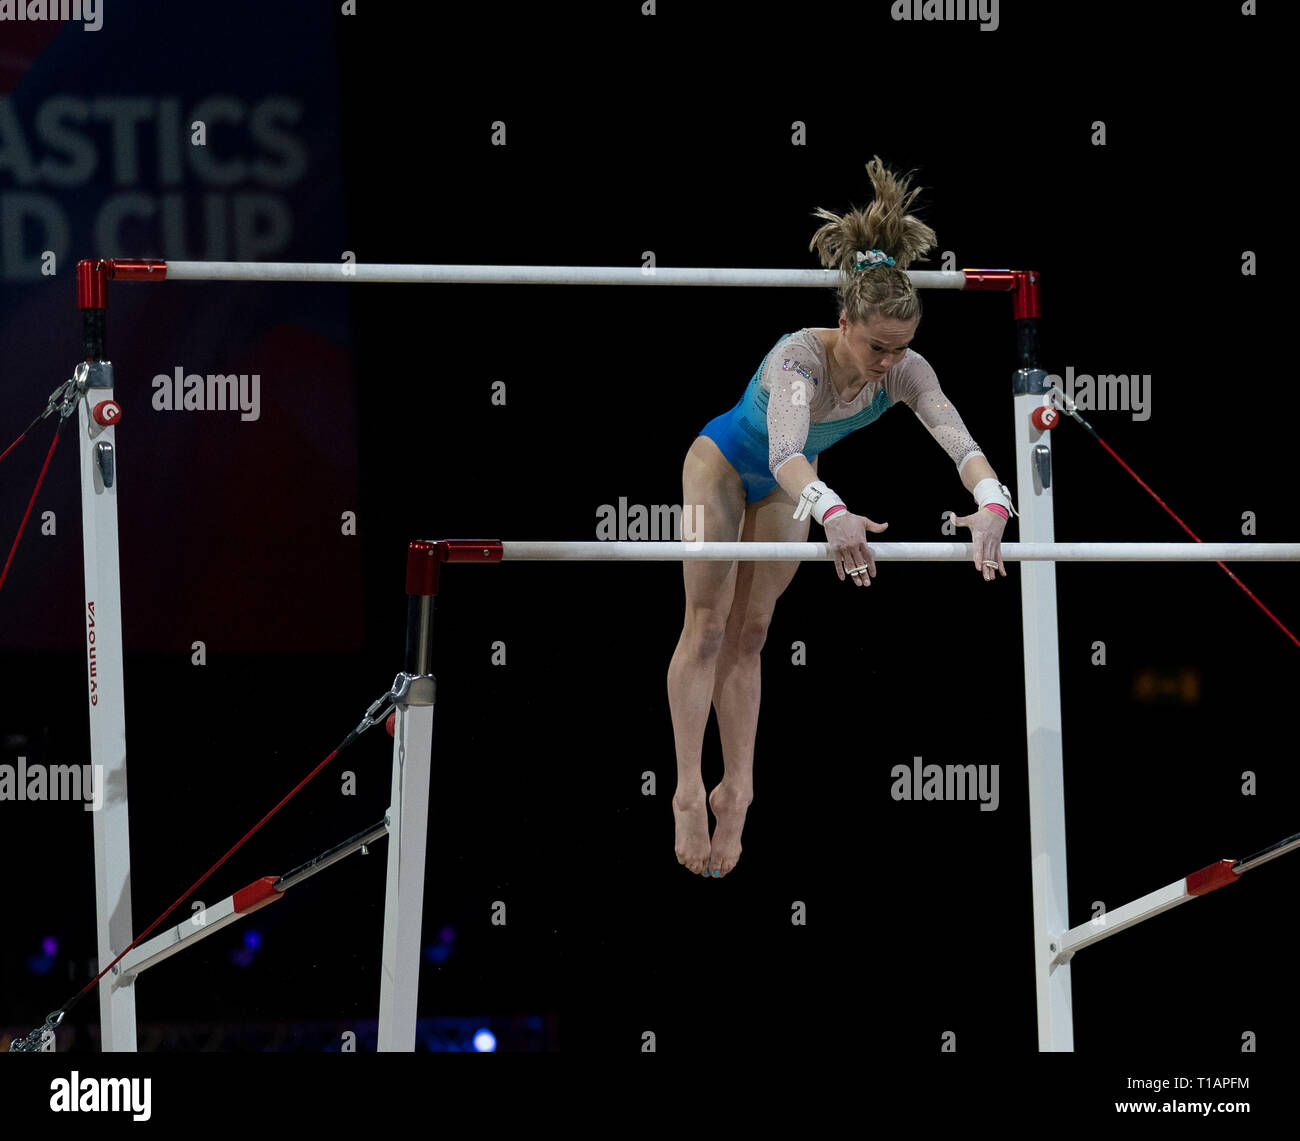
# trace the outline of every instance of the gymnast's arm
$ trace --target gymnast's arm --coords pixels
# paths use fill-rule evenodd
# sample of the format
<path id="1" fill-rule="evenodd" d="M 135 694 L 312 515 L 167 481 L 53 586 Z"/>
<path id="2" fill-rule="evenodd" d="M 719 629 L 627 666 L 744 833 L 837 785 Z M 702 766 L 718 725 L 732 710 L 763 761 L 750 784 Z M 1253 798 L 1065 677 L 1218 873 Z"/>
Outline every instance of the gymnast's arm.
<path id="1" fill-rule="evenodd" d="M 972 493 L 979 482 L 985 479 L 998 480 L 995 472 L 970 434 L 957 410 L 944 393 L 932 368 L 919 354 L 911 353 L 891 397 L 909 405 L 917 417 L 956 465 L 962 485 Z"/>
<path id="2" fill-rule="evenodd" d="M 774 353 L 766 366 L 769 385 L 767 420 L 769 451 L 769 469 L 773 478 L 797 504 L 804 488 L 817 477 L 812 465 L 803 453 L 810 426 L 810 406 L 815 373 L 820 368 L 811 354 L 792 345 L 780 361 Z"/>
<path id="3" fill-rule="evenodd" d="M 997 476 L 985 457 L 978 450 L 969 454 L 964 463 L 959 465 L 959 477 L 967 490 L 973 493 L 976 485 L 983 479 L 992 479 L 997 480 Z"/>
<path id="4" fill-rule="evenodd" d="M 809 352 L 792 347 L 790 356 L 768 364 L 769 398 L 767 412 L 769 448 L 769 468 L 775 480 L 797 505 L 809 483 L 819 482 L 811 463 L 803 453 L 810 425 L 811 386 L 820 367 Z M 844 580 L 847 568 L 867 567 L 867 573 L 853 579 L 858 586 L 870 586 L 870 577 L 875 574 L 874 557 L 866 542 L 866 527 L 878 532 L 886 528 L 835 504 L 830 517 L 814 509 L 813 516 L 821 520 L 838 577 Z"/>
<path id="5" fill-rule="evenodd" d="M 782 462 L 772 476 L 797 504 L 804 489 L 808 484 L 818 478 L 812 465 L 801 452 L 797 452 Z"/>
<path id="6" fill-rule="evenodd" d="M 907 403 L 957 466 L 959 477 L 978 503 L 997 504 L 1007 510 L 1011 506 L 992 468 L 970 435 L 956 409 L 944 394 L 932 369 L 918 354 L 910 354 L 895 381 L 895 392 L 890 395 Z M 956 525 L 970 528 L 974 567 L 987 582 L 1006 572 L 1001 560 L 1001 538 L 1006 521 L 1004 514 L 986 506 L 952 519 Z"/>

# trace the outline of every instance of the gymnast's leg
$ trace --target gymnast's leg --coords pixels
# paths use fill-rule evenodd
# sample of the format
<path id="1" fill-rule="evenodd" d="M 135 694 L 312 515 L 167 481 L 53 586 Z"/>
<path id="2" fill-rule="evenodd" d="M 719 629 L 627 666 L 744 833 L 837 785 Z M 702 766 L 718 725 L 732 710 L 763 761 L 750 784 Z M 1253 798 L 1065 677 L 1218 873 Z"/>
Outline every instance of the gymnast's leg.
<path id="1" fill-rule="evenodd" d="M 725 876 L 735 867 L 741 852 L 741 834 L 753 792 L 753 758 L 761 692 L 760 655 L 777 600 L 792 580 L 799 566 L 797 562 L 740 562 L 736 586 L 715 675 L 713 701 L 721 734 L 725 769 L 723 779 L 708 796 L 716 821 L 708 866 L 713 877 Z M 741 541 L 770 542 L 807 542 L 810 520 L 793 520 L 794 502 L 779 486 L 761 501 L 747 506 Z"/>
<path id="2" fill-rule="evenodd" d="M 668 670 L 668 693 L 677 760 L 677 785 L 673 800 L 675 824 L 675 848 L 679 862 L 693 872 L 706 875 L 710 846 L 705 790 L 701 773 L 702 744 L 714 690 L 714 677 L 736 580 L 736 563 L 687 559 L 683 564 L 686 599 L 684 626 Z M 683 539 L 736 542 L 746 508 L 742 479 L 710 438 L 700 435 L 688 451 L 683 470 Z"/>

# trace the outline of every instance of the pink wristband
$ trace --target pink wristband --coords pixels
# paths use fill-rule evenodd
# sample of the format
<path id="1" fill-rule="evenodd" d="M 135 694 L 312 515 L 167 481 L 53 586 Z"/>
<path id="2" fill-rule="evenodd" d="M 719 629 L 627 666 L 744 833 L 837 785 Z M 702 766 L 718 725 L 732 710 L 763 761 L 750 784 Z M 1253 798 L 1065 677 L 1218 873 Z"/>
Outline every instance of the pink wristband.
<path id="1" fill-rule="evenodd" d="M 998 504 L 989 503 L 985 505 L 985 509 L 989 510 L 999 515 L 1005 522 L 1009 517 L 1005 508 Z"/>
<path id="2" fill-rule="evenodd" d="M 828 510 L 823 517 L 822 524 L 824 525 L 826 521 L 836 514 L 847 509 L 843 504 L 837 504 Z"/>

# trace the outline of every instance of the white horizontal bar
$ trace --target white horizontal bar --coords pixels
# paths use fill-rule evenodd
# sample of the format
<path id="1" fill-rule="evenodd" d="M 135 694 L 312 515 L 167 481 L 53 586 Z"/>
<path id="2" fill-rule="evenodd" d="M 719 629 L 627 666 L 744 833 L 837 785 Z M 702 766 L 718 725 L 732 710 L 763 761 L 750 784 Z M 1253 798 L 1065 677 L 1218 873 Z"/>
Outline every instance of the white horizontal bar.
<path id="1" fill-rule="evenodd" d="M 1056 961 L 1066 960 L 1075 952 L 1196 897 L 1186 892 L 1186 879 L 1181 879 L 1105 914 L 1098 923 L 1089 922 L 1070 929 L 1058 940 Z"/>
<path id="2" fill-rule="evenodd" d="M 831 561 L 826 543 L 756 542 L 582 542 L 502 541 L 503 560 L 614 561 L 678 561 L 683 560 L 740 561 Z M 1001 544 L 1002 559 L 1007 562 L 1036 561 L 1116 562 L 1217 561 L 1300 561 L 1300 544 L 1243 543 L 1074 543 L 1010 542 Z M 877 561 L 974 561 L 973 546 L 968 543 L 868 542 Z"/>
<path id="3" fill-rule="evenodd" d="M 248 912 L 235 912 L 234 897 L 230 896 L 203 910 L 205 922 L 197 927 L 189 917 L 167 931 L 139 945 L 125 955 L 115 970 L 114 988 L 131 984 L 137 975 L 206 937 L 215 933 L 244 917 Z"/>
<path id="4" fill-rule="evenodd" d="M 167 261 L 166 280 L 252 281 L 364 283 L 368 282 L 471 284 L 629 285 L 792 287 L 835 287 L 841 279 L 837 270 L 811 270 L 656 267 L 652 272 L 638 267 L 421 265 L 417 264 L 381 264 Z M 907 271 L 916 288 L 965 289 L 966 277 L 962 271 Z"/>

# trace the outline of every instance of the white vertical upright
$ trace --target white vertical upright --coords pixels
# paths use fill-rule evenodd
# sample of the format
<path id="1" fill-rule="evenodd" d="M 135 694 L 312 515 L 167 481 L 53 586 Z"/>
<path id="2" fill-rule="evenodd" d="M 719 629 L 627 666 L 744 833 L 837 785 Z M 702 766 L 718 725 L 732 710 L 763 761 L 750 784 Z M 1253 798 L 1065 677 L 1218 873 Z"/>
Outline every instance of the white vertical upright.
<path id="1" fill-rule="evenodd" d="M 86 602 L 83 617 L 88 668 L 90 755 L 96 780 L 102 781 L 102 807 L 92 814 L 96 896 L 97 953 L 101 969 L 132 942 L 129 835 L 117 496 L 117 456 L 114 420 L 102 425 L 93 416 L 93 407 L 112 399 L 112 365 L 97 361 L 87 368 L 84 399 L 78 401 L 84 569 Z M 99 986 L 101 1046 L 104 1051 L 135 1051 L 137 1047 L 134 987 Z"/>
<path id="2" fill-rule="evenodd" d="M 432 677 L 412 682 L 412 698 L 418 701 L 417 688 L 427 691 L 428 704 L 398 704 L 394 726 L 393 769 L 389 835 L 378 1040 L 379 1051 L 414 1051 L 415 1045 L 421 947 L 422 914 L 433 726 Z"/>
<path id="3" fill-rule="evenodd" d="M 1035 971 L 1040 1051 L 1073 1051 L 1072 1002 L 1068 962 L 1053 966 L 1055 952 L 1050 941 L 1069 928 L 1056 579 L 1056 567 L 1053 561 L 1021 562 L 1022 600 Z M 1019 535 L 1023 541 L 1054 542 L 1050 433 L 1031 424 L 1031 413 L 1043 404 L 1044 371 L 1024 368 L 1018 374 L 1014 401 Z"/>

